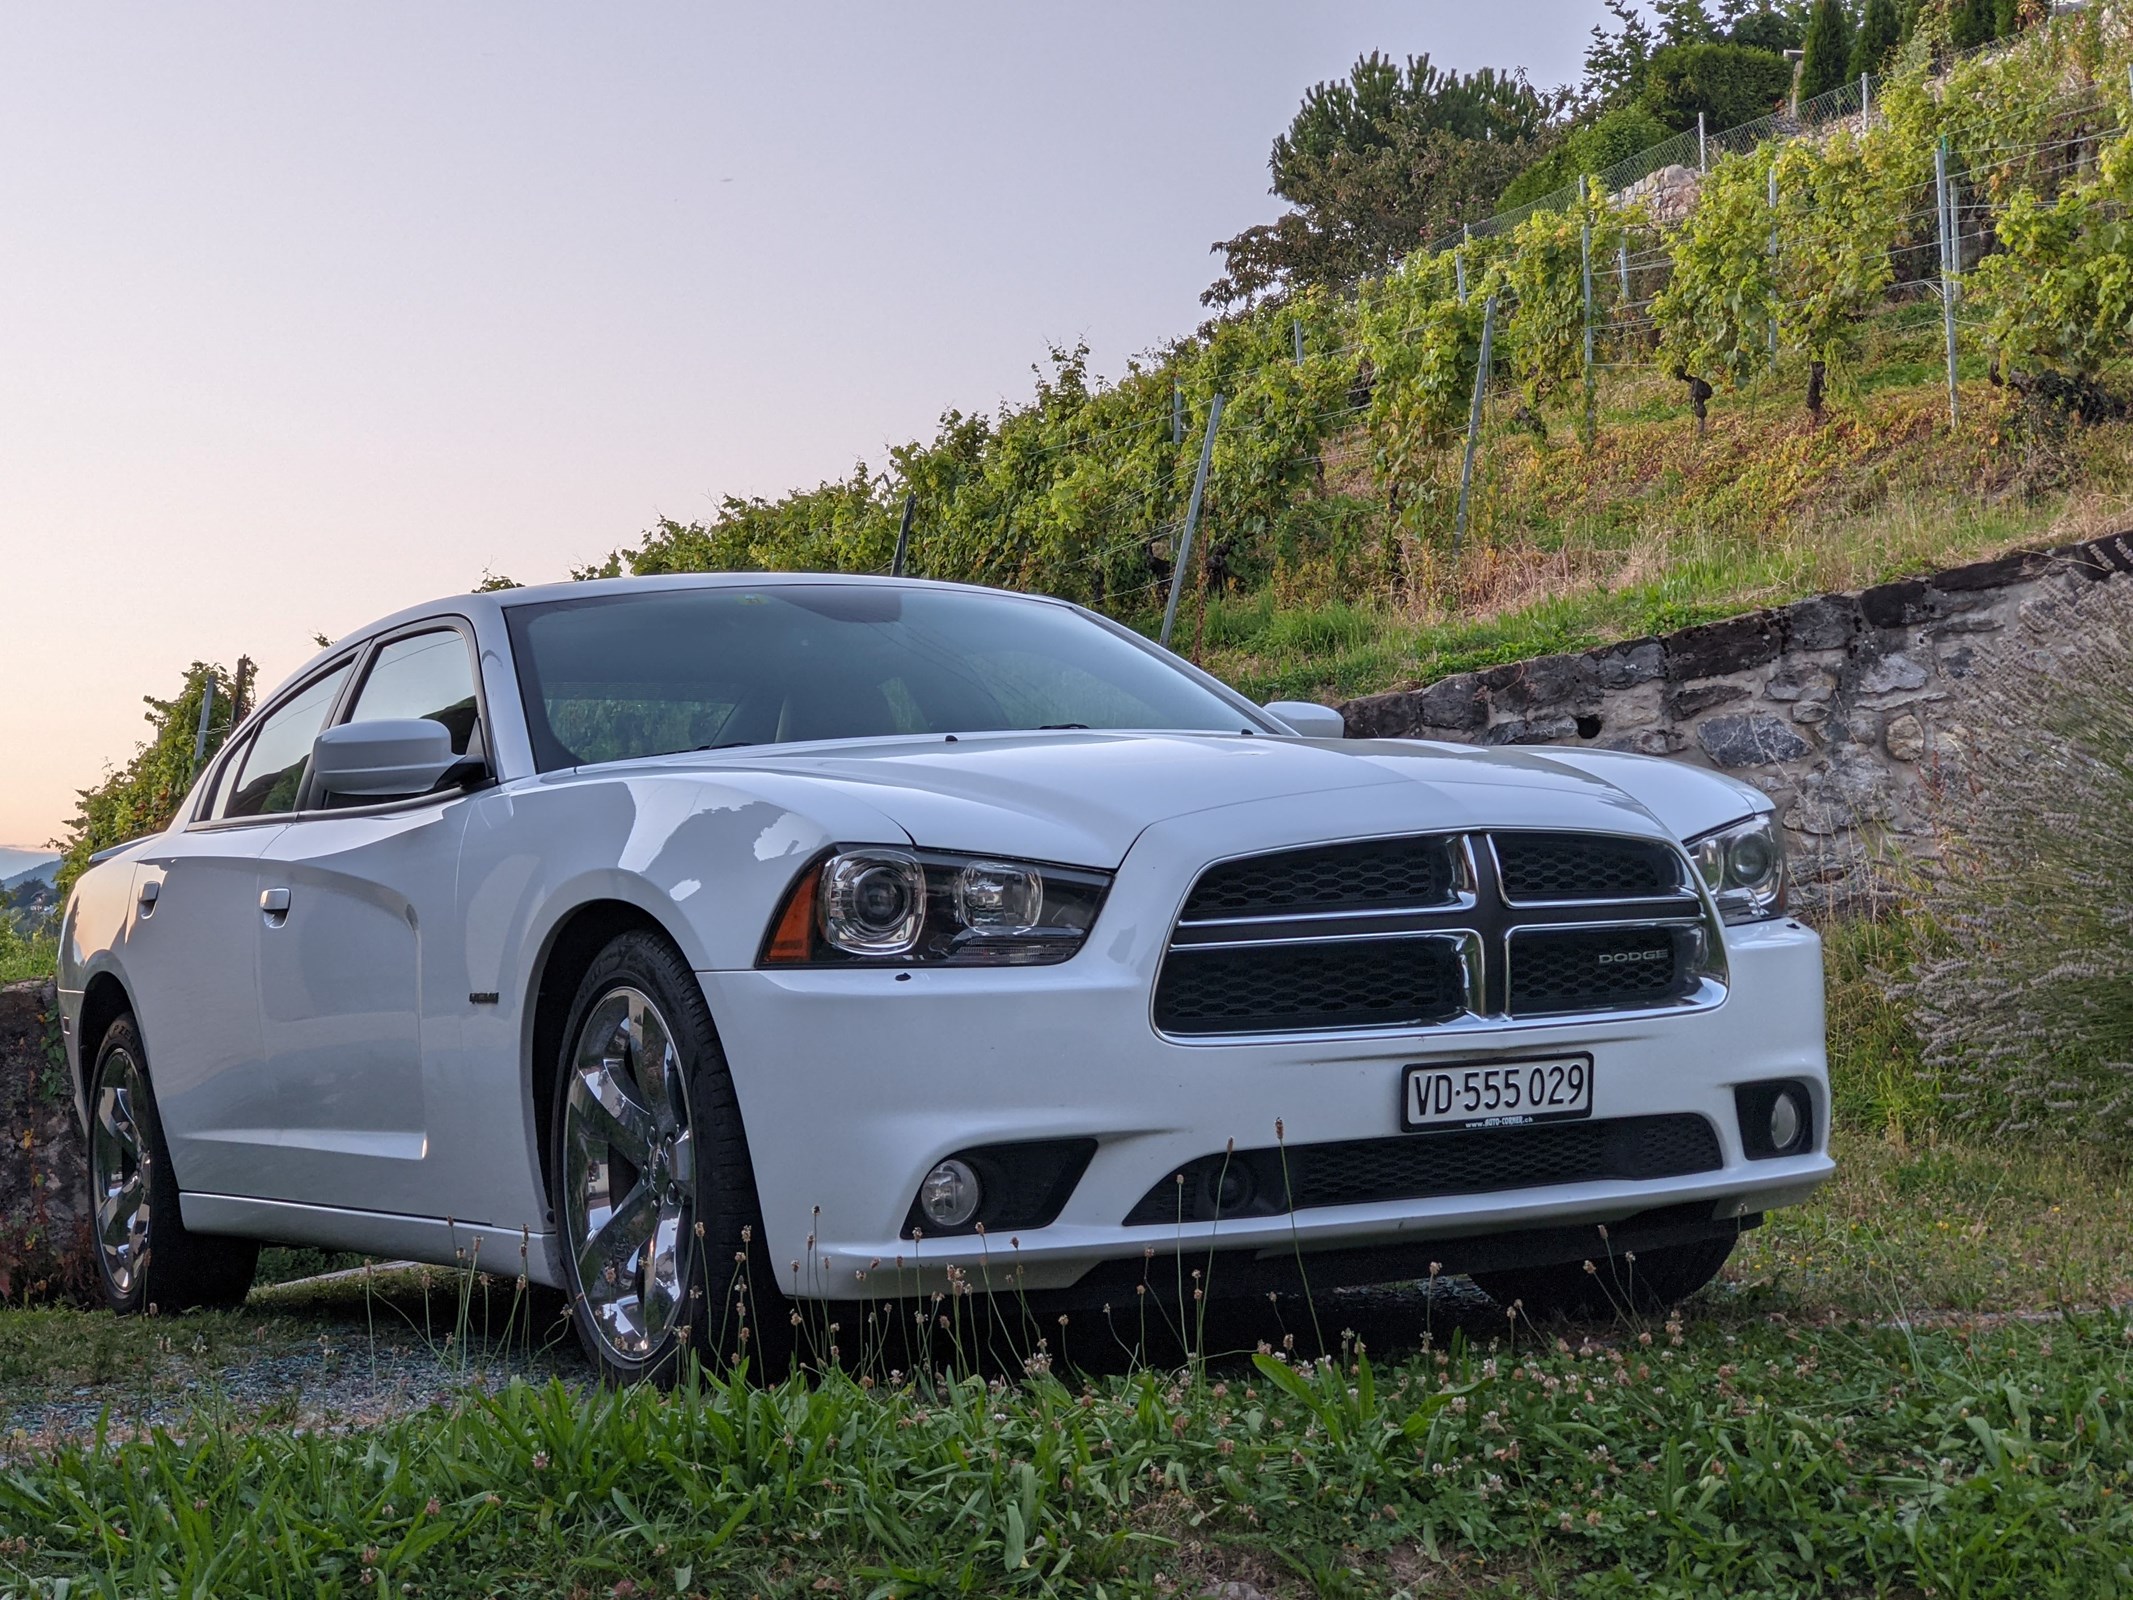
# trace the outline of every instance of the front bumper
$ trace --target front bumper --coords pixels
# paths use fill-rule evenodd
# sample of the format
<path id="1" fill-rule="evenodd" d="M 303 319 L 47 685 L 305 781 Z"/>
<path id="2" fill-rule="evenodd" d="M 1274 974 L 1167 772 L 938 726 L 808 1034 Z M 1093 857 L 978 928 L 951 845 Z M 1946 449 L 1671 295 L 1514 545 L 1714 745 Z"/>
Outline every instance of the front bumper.
<path id="1" fill-rule="evenodd" d="M 1729 990 L 1714 1007 L 1486 1027 L 1185 1042 L 1160 1037 L 1148 1017 L 1153 969 L 1175 900 L 1145 908 L 1108 906 L 1089 947 L 1062 966 L 1023 969 L 722 971 L 701 974 L 735 1079 L 780 1288 L 799 1297 L 841 1300 L 940 1290 L 952 1265 L 978 1287 L 1066 1291 L 1101 1265 L 1218 1248 L 1227 1259 L 1383 1250 L 1389 1278 L 1407 1275 L 1403 1248 L 1445 1239 L 1603 1224 L 1651 1212 L 1725 1222 L 1800 1201 L 1831 1175 L 1819 938 L 1790 919 L 1726 929 Z M 1679 1177 L 1597 1182 L 1319 1208 L 1248 1219 L 1127 1227 L 1123 1219 L 1151 1188 L 1189 1162 L 1226 1148 L 1398 1137 L 1401 1067 L 1415 1062 L 1481 1061 L 1574 1049 L 1593 1055 L 1595 1119 L 1692 1112 L 1709 1120 L 1723 1157 L 1719 1168 Z M 922 1176 L 942 1157 L 978 1145 L 1093 1138 L 1098 1148 L 1054 1223 L 1016 1236 L 909 1239 L 904 1225 Z M 1814 1102 L 1816 1138 L 1808 1154 L 1751 1161 L 1743 1151 L 1734 1086 L 1775 1077 L 1805 1081 Z"/>

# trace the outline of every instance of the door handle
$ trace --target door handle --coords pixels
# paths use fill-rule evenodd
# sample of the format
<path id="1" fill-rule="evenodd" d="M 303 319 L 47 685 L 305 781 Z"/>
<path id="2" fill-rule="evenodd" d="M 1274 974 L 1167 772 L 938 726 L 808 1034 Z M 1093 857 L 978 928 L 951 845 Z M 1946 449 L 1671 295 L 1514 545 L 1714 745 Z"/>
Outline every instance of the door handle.
<path id="1" fill-rule="evenodd" d="M 290 891 L 285 887 L 271 887 L 261 892 L 260 899 L 260 908 L 270 927 L 280 927 L 285 923 L 290 905 Z"/>
<path id="2" fill-rule="evenodd" d="M 141 916 L 147 917 L 152 915 L 159 900 L 160 881 L 151 880 L 142 884 L 138 894 L 138 905 Z"/>

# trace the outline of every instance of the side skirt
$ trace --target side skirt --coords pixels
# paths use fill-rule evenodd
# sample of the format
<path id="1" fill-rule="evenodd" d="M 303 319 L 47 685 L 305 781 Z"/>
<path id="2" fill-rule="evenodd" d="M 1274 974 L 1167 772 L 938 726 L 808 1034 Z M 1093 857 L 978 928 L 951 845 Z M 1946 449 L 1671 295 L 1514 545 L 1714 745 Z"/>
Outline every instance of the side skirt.
<path id="1" fill-rule="evenodd" d="M 347 1251 L 491 1273 L 501 1279 L 515 1279 L 522 1271 L 532 1283 L 553 1288 L 561 1287 L 553 1233 L 436 1218 L 207 1193 L 186 1193 L 180 1198 L 184 1226 L 194 1232 L 256 1238 L 281 1243 Z"/>

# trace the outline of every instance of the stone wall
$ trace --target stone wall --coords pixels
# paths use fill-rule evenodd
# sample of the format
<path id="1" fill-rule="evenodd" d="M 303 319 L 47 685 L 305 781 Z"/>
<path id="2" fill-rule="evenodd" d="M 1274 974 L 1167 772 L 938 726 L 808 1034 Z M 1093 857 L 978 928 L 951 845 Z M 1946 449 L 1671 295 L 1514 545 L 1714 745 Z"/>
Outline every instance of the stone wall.
<path id="1" fill-rule="evenodd" d="M 0 985 L 0 1303 L 20 1304 L 42 1300 L 87 1298 L 94 1286 L 83 1146 L 72 1105 L 61 1087 L 65 1074 L 51 1060 L 55 997 L 50 981 Z"/>
<path id="2" fill-rule="evenodd" d="M 1885 887 L 1876 864 L 1925 833 L 1921 786 L 1932 781 L 1940 753 L 1961 724 L 1965 685 L 1985 641 L 2029 618 L 2055 595 L 2133 574 L 2133 531 L 2043 552 L 2028 552 L 1855 592 L 1829 594 L 1671 634 L 1457 675 L 1422 688 L 1364 697 L 1342 706 L 1351 736 L 1427 738 L 1490 745 L 1577 745 L 1663 755 L 1730 772 L 1760 787 L 1776 801 L 1794 863 L 1795 903 L 1809 911 L 1857 905 Z"/>

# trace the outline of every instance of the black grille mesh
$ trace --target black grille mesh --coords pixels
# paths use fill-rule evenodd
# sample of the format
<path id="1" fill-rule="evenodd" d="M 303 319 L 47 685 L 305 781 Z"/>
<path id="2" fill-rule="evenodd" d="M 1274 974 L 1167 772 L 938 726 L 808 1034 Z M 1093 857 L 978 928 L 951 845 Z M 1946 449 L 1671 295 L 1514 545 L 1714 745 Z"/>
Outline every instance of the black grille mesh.
<path id="1" fill-rule="evenodd" d="M 1243 1151 L 1199 1158 L 1157 1183 L 1124 1219 L 1127 1226 L 1280 1214 L 1284 1211 L 1600 1181 L 1638 1181 L 1717 1170 L 1723 1159 L 1710 1122 L 1690 1113 L 1538 1125 L 1530 1128 L 1467 1130 Z"/>
<path id="2" fill-rule="evenodd" d="M 1253 857 L 1217 865 L 1201 875 L 1183 912 L 1188 919 L 1382 906 L 1389 904 L 1428 906 L 1449 902 L 1452 892 L 1452 843 L 1443 837 L 1416 837 L 1341 844 Z"/>
<path id="3" fill-rule="evenodd" d="M 1173 1034 L 1229 1033 L 1321 1028 L 1413 1025 L 1448 1020 L 1465 1008 L 1465 982 L 1455 943 L 1440 937 L 1301 945 L 1173 950 L 1165 962 L 1154 1001 L 1157 1026 Z"/>
<path id="4" fill-rule="evenodd" d="M 1673 853 L 1661 844 L 1617 837 L 1573 834 L 1510 833 L 1493 836 L 1505 896 L 1515 901 L 1581 900 L 1662 896 L 1682 892 L 1681 873 Z"/>
<path id="5" fill-rule="evenodd" d="M 1618 1006 L 1662 1004 L 1685 993 L 1691 977 L 1693 930 L 1676 928 L 1619 928 L 1525 931 L 1514 934 L 1510 943 L 1508 1010 L 1513 1015 L 1530 1015 Z"/>

